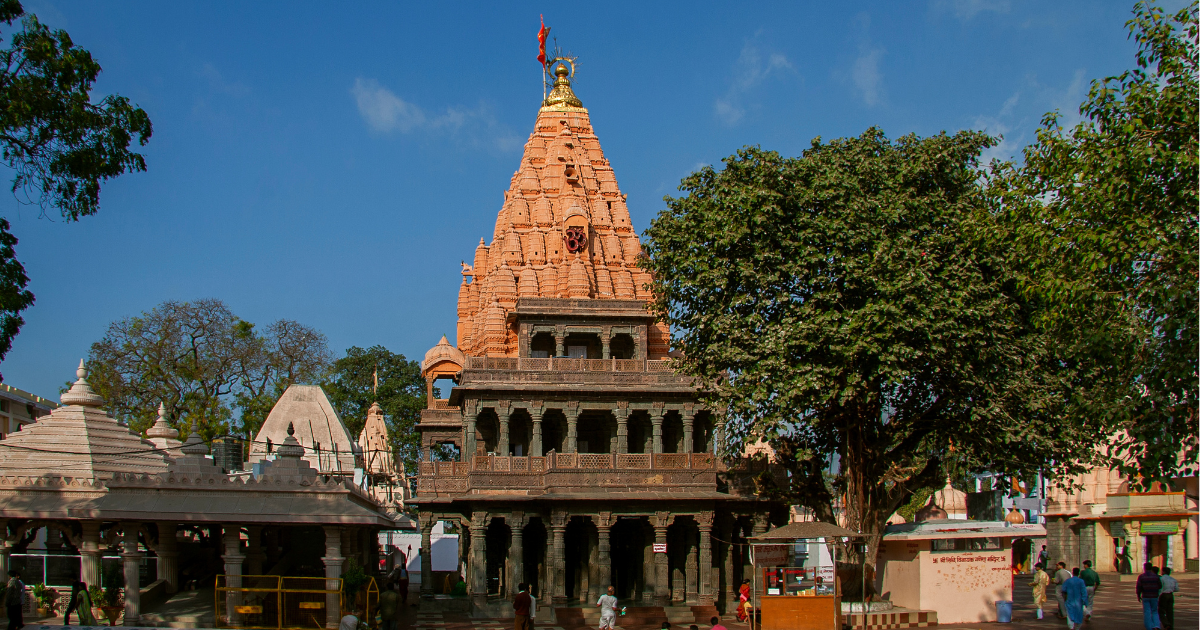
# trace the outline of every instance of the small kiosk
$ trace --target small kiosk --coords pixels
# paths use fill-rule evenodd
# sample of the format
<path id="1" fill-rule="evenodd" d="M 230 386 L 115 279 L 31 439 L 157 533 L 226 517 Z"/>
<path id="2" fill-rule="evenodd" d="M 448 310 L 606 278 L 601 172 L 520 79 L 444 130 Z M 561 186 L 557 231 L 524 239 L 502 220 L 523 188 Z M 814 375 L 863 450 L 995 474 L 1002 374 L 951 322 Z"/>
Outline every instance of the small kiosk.
<path id="1" fill-rule="evenodd" d="M 831 539 L 859 539 L 861 535 L 835 525 L 821 522 L 802 522 L 788 525 L 749 539 L 752 560 L 755 568 L 752 605 L 761 615 L 761 630 L 840 630 L 842 626 L 841 605 L 841 587 L 830 547 Z"/>

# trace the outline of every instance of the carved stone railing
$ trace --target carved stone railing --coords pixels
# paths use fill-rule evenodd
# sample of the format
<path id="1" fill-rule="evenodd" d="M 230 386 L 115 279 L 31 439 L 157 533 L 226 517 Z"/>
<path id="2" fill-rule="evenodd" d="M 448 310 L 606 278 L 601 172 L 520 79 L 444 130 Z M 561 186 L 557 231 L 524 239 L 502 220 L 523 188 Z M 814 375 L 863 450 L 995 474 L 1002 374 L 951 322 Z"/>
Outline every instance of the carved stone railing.
<path id="1" fill-rule="evenodd" d="M 461 407 L 451 405 L 449 400 L 439 399 L 433 399 L 429 401 L 429 409 L 438 410 L 459 410 Z"/>
<path id="2" fill-rule="evenodd" d="M 554 470 L 586 470 L 590 469 L 645 470 L 661 469 L 672 470 L 688 469 L 697 470 L 715 470 L 721 467 L 716 457 L 710 453 L 616 454 L 574 453 L 552 453 L 544 457 L 524 456 L 499 456 L 494 454 L 480 455 L 473 458 L 471 462 L 421 462 L 419 468 L 420 476 L 466 476 L 473 472 L 539 473 Z"/>
<path id="3" fill-rule="evenodd" d="M 466 369 L 471 370 L 536 371 L 575 372 L 670 372 L 674 370 L 671 360 L 613 359 L 584 359 L 561 357 L 544 358 L 510 357 L 466 357 Z"/>

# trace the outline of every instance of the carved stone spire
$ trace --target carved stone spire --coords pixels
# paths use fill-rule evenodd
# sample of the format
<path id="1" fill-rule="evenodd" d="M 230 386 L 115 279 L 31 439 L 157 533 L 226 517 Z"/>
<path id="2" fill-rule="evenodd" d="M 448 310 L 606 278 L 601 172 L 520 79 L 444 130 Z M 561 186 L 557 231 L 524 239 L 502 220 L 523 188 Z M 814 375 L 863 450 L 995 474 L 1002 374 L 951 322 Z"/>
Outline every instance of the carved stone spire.
<path id="1" fill-rule="evenodd" d="M 69 391 L 61 395 L 60 400 L 63 405 L 74 405 L 98 408 L 103 404 L 103 399 L 92 390 L 86 379 L 88 371 L 82 358 L 76 372 L 77 376 L 77 380 L 72 386 Z"/>

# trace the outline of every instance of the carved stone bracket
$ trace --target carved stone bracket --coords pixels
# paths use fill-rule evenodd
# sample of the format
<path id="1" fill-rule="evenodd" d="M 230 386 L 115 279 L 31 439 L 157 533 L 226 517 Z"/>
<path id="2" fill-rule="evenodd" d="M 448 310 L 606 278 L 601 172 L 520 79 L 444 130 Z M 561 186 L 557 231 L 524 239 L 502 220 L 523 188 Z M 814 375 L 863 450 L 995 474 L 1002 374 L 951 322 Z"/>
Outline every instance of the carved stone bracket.
<path id="1" fill-rule="evenodd" d="M 592 517 L 597 527 L 604 528 L 611 528 L 616 521 L 617 520 L 611 511 L 602 511 L 597 515 Z"/>
<path id="2" fill-rule="evenodd" d="M 701 529 L 711 529 L 715 518 L 715 513 L 711 511 L 703 511 L 705 512 L 700 512 L 694 515 L 694 518 Z"/>
<path id="3" fill-rule="evenodd" d="M 477 511 L 472 513 L 470 520 L 470 529 L 474 531 L 477 530 L 482 530 L 486 528 L 489 523 L 489 513 L 484 511 Z"/>
<path id="4" fill-rule="evenodd" d="M 660 511 L 655 513 L 654 518 L 654 526 L 657 528 L 665 528 L 669 526 L 674 519 L 674 517 L 671 512 L 665 511 Z"/>
<path id="5" fill-rule="evenodd" d="M 505 521 L 514 532 L 523 529 L 529 520 L 526 514 L 522 511 L 513 511 L 511 514 L 505 517 Z"/>
<path id="6" fill-rule="evenodd" d="M 565 528 L 569 520 L 570 516 L 566 511 L 554 511 L 551 515 L 551 521 L 552 527 L 559 528 Z"/>
<path id="7" fill-rule="evenodd" d="M 623 410 L 628 410 L 629 406 L 629 402 L 626 400 L 618 400 L 617 403 L 617 408 Z"/>

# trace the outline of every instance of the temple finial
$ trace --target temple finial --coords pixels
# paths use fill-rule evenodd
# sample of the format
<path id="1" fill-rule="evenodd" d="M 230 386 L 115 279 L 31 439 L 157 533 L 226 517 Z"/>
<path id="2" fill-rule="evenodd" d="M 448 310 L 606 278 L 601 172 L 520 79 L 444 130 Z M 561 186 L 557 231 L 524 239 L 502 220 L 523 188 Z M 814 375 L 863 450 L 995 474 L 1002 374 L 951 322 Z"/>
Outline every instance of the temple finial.
<path id="1" fill-rule="evenodd" d="M 551 92 L 544 100 L 543 107 L 563 107 L 582 108 L 582 104 L 571 88 L 571 79 L 574 73 L 574 64 L 572 59 L 559 58 L 554 61 L 555 65 L 553 71 L 556 77 Z"/>

